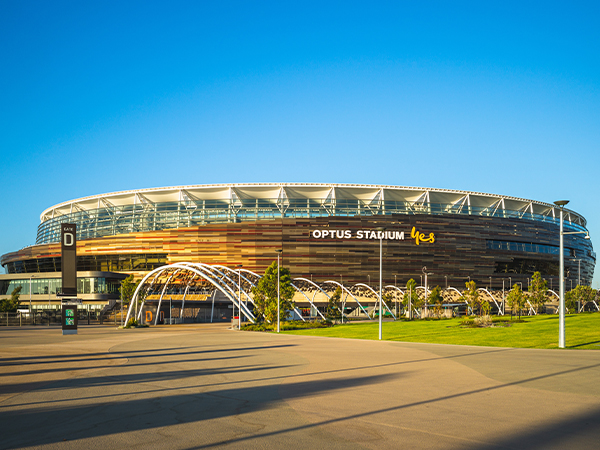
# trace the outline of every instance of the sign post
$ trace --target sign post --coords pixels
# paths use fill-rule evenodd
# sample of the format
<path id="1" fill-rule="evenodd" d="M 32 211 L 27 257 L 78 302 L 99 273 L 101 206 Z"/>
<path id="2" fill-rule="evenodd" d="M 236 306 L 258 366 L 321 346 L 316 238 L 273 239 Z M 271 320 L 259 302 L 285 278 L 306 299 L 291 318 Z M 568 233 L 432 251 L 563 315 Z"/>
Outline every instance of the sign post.
<path id="1" fill-rule="evenodd" d="M 62 335 L 77 334 L 78 318 L 78 311 L 77 304 L 73 304 L 69 303 L 62 303 Z"/>
<path id="2" fill-rule="evenodd" d="M 61 255 L 62 285 L 61 292 L 56 295 L 62 298 L 62 335 L 77 334 L 78 318 L 78 312 L 77 305 L 81 302 L 77 298 L 77 262 L 76 239 L 76 224 L 71 224 L 63 223 L 61 226 Z"/>

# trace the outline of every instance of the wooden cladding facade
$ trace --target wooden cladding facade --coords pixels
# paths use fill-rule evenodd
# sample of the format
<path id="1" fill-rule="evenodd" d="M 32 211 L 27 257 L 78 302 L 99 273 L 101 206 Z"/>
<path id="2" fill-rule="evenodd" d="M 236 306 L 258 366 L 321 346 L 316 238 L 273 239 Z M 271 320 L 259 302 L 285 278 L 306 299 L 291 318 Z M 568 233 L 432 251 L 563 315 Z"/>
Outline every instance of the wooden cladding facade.
<path id="1" fill-rule="evenodd" d="M 181 262 L 199 262 L 232 266 L 239 264 L 260 274 L 277 258 L 276 249 L 283 248 L 283 265 L 290 268 L 293 277 L 307 277 L 319 282 L 331 279 L 347 284 L 361 282 L 379 284 L 379 239 L 317 238 L 311 236 L 312 230 L 350 230 L 354 236 L 358 230 L 373 230 L 378 227 L 404 233 L 404 240 L 383 240 L 383 276 L 385 284 L 405 285 L 409 277 L 419 282 L 424 265 L 431 274 L 428 285 L 452 286 L 462 288 L 469 278 L 484 287 L 492 283 L 493 288 L 502 288 L 502 281 L 524 282 L 538 269 L 546 279 L 554 278 L 554 286 L 558 286 L 558 228 L 554 223 L 483 216 L 417 214 L 361 217 L 327 217 L 307 219 L 286 219 L 209 225 L 197 227 L 134 233 L 77 241 L 78 256 L 109 255 L 128 257 L 135 254 L 166 254 L 166 263 Z M 592 280 L 595 261 L 591 243 L 580 235 L 565 236 L 565 266 L 568 278 L 577 281 L 578 274 L 588 285 Z M 60 258 L 60 243 L 29 247 L 3 256 L 2 265 L 30 259 Z M 536 245 L 547 252 L 489 248 L 492 241 Z M 413 228 L 426 235 L 434 234 L 436 242 L 421 242 L 418 246 L 410 234 Z M 581 259 L 581 274 L 577 263 L 574 259 Z"/>

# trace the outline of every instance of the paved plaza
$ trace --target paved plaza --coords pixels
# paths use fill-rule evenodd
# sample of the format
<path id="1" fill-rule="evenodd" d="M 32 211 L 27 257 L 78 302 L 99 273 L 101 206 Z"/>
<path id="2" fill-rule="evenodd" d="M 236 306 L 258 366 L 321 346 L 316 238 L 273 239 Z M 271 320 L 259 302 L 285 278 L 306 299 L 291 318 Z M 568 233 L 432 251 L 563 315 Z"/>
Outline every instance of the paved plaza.
<path id="1" fill-rule="evenodd" d="M 486 449 L 518 448 L 537 449 L 593 449 L 600 443 L 600 351 L 512 349 L 351 340 L 231 331 L 223 325 L 202 324 L 122 330 L 106 327 L 81 327 L 77 336 L 62 336 L 59 328 L 0 328 L 0 406 L 1 448 L 91 448 L 198 449 L 218 447 L 276 449 L 284 448 L 339 449 L 369 448 Z"/>

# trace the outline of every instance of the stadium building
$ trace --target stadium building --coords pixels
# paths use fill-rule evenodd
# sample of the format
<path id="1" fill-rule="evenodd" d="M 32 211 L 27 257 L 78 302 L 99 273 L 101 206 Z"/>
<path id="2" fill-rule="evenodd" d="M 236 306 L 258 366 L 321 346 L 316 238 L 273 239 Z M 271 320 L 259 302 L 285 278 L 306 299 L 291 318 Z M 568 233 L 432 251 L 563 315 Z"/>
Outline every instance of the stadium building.
<path id="1" fill-rule="evenodd" d="M 331 279 L 346 285 L 364 284 L 375 287 L 379 282 L 380 240 L 382 245 L 384 284 L 402 287 L 412 277 L 422 286 L 424 273 L 428 273 L 428 285 L 463 289 L 466 281 L 472 280 L 492 291 L 520 282 L 525 290 L 533 272 L 540 271 L 551 289 L 558 290 L 559 274 L 559 208 L 552 204 L 512 197 L 464 191 L 375 185 L 286 183 L 183 186 L 126 191 L 87 197 L 58 204 L 42 212 L 35 245 L 2 256 L 1 263 L 7 274 L 0 279 L 0 295 L 10 294 L 10 287 L 22 283 L 27 298 L 27 285 L 46 274 L 51 278 L 61 270 L 60 243 L 60 223 L 77 224 L 78 269 L 87 279 L 97 278 L 96 285 L 109 286 L 126 274 L 133 273 L 140 277 L 163 265 L 177 263 L 197 263 L 237 267 L 260 274 L 277 258 L 276 250 L 281 249 L 282 264 L 290 269 L 293 278 L 304 278 L 320 286 Z M 565 260 L 566 290 L 578 283 L 591 285 L 596 258 L 591 242 L 582 234 L 565 235 Z M 586 232 L 586 219 L 579 214 L 564 208 L 564 231 Z M 49 287 L 40 293 L 46 302 L 53 289 Z"/>

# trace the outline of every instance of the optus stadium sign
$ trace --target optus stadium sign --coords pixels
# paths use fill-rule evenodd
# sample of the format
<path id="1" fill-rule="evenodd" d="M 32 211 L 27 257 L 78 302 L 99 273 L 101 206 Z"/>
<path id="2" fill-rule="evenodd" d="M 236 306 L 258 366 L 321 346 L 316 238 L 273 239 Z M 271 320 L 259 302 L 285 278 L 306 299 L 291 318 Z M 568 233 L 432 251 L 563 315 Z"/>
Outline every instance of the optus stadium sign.
<path id="1" fill-rule="evenodd" d="M 405 232 L 395 231 L 357 230 L 356 231 L 345 229 L 347 230 L 317 229 L 311 231 L 310 234 L 313 238 L 320 239 L 328 238 L 331 239 L 355 239 L 378 240 L 405 240 Z M 420 245 L 421 242 L 434 243 L 435 241 L 435 237 L 434 233 L 429 233 L 427 236 L 425 233 L 419 232 L 414 226 L 411 231 L 411 238 L 415 240 L 416 245 Z"/>

